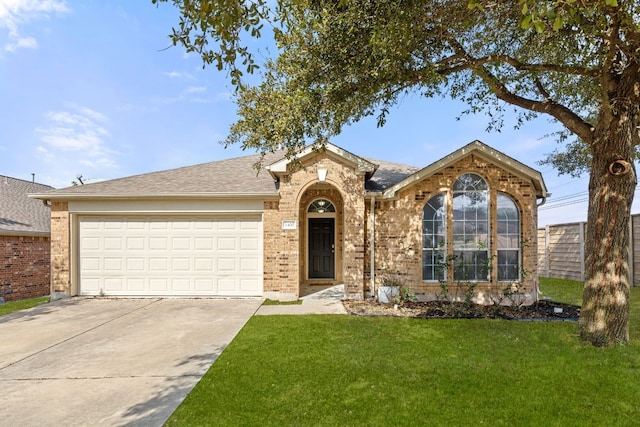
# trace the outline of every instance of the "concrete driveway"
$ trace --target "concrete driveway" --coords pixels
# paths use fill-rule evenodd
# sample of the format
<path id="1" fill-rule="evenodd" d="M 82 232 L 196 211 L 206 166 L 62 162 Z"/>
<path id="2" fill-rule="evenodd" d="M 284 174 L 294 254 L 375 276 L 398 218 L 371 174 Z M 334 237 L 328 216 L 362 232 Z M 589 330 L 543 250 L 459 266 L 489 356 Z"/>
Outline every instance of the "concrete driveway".
<path id="1" fill-rule="evenodd" d="M 55 302 L 0 318 L 0 426 L 112 426 L 135 425 L 153 426 L 162 425 L 261 304 L 260 299 L 91 299 L 76 298 Z"/>

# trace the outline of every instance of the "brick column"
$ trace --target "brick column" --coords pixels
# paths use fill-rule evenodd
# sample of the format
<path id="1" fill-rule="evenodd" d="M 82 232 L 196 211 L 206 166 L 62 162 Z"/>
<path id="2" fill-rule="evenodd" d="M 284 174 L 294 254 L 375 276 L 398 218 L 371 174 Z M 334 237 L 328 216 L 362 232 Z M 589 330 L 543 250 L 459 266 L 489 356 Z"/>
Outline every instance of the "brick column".
<path id="1" fill-rule="evenodd" d="M 69 297 L 71 292 L 70 245 L 70 227 L 68 207 L 68 202 L 52 202 L 51 207 L 51 293 L 53 298 L 58 297 Z"/>

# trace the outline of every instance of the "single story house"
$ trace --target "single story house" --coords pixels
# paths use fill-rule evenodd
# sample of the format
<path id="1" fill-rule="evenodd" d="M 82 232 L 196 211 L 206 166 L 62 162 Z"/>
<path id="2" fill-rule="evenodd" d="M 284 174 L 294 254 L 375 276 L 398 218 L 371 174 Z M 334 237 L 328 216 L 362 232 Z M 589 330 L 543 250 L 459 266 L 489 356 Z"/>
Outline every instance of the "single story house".
<path id="1" fill-rule="evenodd" d="M 0 175 L 0 301 L 12 301 L 49 295 L 50 287 L 50 208 L 41 201 L 27 197 L 30 193 L 50 191 L 53 187 L 32 182 Z"/>
<path id="2" fill-rule="evenodd" d="M 52 293 L 57 295 L 156 296 L 257 296 L 280 299 L 294 298 L 337 284 L 344 284 L 345 298 L 360 299 L 373 295 L 376 288 L 392 276 L 400 280 L 420 298 L 434 298 L 441 290 L 441 283 L 472 283 L 477 301 L 486 302 L 490 292 L 517 285 L 532 298 L 537 298 L 537 206 L 548 195 L 541 173 L 476 140 L 424 168 L 419 168 L 364 158 L 331 144 L 319 149 L 309 146 L 298 152 L 294 158 L 286 158 L 281 151 L 265 155 L 259 174 L 253 166 L 261 159 L 258 154 L 62 189 L 33 195 L 51 203 L 52 259 Z"/>

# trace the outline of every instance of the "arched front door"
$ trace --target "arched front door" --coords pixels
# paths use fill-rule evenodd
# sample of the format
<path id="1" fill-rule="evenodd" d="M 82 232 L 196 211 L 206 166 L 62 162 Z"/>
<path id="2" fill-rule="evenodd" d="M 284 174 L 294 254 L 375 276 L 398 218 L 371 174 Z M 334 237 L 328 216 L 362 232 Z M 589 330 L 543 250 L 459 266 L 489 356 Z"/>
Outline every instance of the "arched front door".
<path id="1" fill-rule="evenodd" d="M 331 202 L 325 199 L 316 199 L 310 205 L 307 212 L 308 218 L 308 279 L 335 279 L 335 208 Z"/>

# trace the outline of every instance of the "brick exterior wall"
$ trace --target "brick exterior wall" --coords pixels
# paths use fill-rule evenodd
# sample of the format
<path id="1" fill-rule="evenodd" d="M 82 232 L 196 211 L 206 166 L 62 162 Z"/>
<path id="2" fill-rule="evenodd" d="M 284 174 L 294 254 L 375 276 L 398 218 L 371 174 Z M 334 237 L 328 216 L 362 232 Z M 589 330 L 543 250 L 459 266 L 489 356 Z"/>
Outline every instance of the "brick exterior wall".
<path id="1" fill-rule="evenodd" d="M 365 176 L 356 166 L 331 151 L 316 153 L 301 165 L 289 164 L 290 169 L 279 177 L 279 201 L 266 201 L 263 205 L 263 231 L 264 259 L 263 289 L 266 297 L 288 299 L 335 284 L 345 284 L 345 298 L 360 299 L 370 294 L 370 229 L 371 211 L 369 198 L 365 200 Z M 418 296 L 431 299 L 440 291 L 438 282 L 422 282 L 422 212 L 425 204 L 433 195 L 445 191 L 451 200 L 453 182 L 464 173 L 471 172 L 482 176 L 489 186 L 490 214 L 490 255 L 495 254 L 497 237 L 495 224 L 497 191 L 510 195 L 519 208 L 522 238 L 525 243 L 521 253 L 522 266 L 528 273 L 524 284 L 534 297 L 537 290 L 537 211 L 535 190 L 531 182 L 501 168 L 479 155 L 472 153 L 442 170 L 401 190 L 393 200 L 375 199 L 375 250 L 376 286 L 380 285 L 380 275 L 383 267 L 406 272 L 407 283 Z M 319 198 L 328 199 L 335 207 L 335 278 L 331 280 L 311 280 L 307 277 L 308 261 L 307 209 L 310 203 Z M 52 202 L 51 209 L 51 292 L 72 295 L 71 280 L 70 220 L 67 202 Z M 478 283 L 478 294 L 480 299 L 489 292 L 505 285 L 497 282 L 493 274 L 492 282 Z M 448 253 L 452 252 L 452 227 L 447 226 Z M 317 171 L 320 167 L 327 170 L 326 182 L 319 181 Z M 282 223 L 286 221 L 296 220 L 296 229 L 283 229 Z M 448 216 L 452 215 L 450 202 Z"/>
<path id="2" fill-rule="evenodd" d="M 12 301 L 49 295 L 50 291 L 50 238 L 46 236 L 30 236 L 0 235 L 0 296 L 6 301 Z"/>
<path id="3" fill-rule="evenodd" d="M 364 269 L 364 174 L 356 173 L 355 166 L 343 163 L 340 158 L 328 152 L 318 154 L 311 159 L 282 176 L 280 182 L 280 203 L 265 202 L 264 221 L 264 292 L 269 293 L 278 293 L 296 297 L 301 295 L 301 290 L 341 283 L 345 283 L 345 294 L 347 298 L 363 299 Z M 307 276 L 307 210 L 310 203 L 320 197 L 329 200 L 336 207 L 335 218 L 336 229 L 335 250 L 335 280 L 310 280 Z M 296 230 L 282 230 L 282 220 L 297 220 Z M 317 171 L 320 167 L 328 170 L 325 183 L 319 181 Z"/>
<path id="4" fill-rule="evenodd" d="M 51 203 L 51 266 L 52 294 L 63 294 L 67 296 L 71 296 L 71 291 L 70 287 L 71 283 L 70 276 L 71 272 L 70 263 L 70 228 L 68 206 L 68 202 L 57 202 L 55 201 Z"/>
<path id="5" fill-rule="evenodd" d="M 496 253 L 497 232 L 495 228 L 497 191 L 506 193 L 513 199 L 519 209 L 522 240 L 524 242 L 521 254 L 522 266 L 527 273 L 524 282 L 525 287 L 535 299 L 538 281 L 536 262 L 537 258 L 537 217 L 536 196 L 532 183 L 497 166 L 477 155 L 471 154 L 456 163 L 401 191 L 394 200 L 382 200 L 375 203 L 375 261 L 376 287 L 380 285 L 384 266 L 392 271 L 406 271 L 406 283 L 419 298 L 431 299 L 440 292 L 440 284 L 436 282 L 422 282 L 422 215 L 424 206 L 429 199 L 440 192 L 447 192 L 448 200 L 452 200 L 454 182 L 461 175 L 468 172 L 475 173 L 484 178 L 489 187 L 490 233 L 490 256 Z M 479 282 L 476 292 L 478 302 L 488 302 L 487 292 L 501 292 L 506 283 L 496 281 L 496 259 L 493 263 L 491 282 Z M 447 227 L 447 252 L 452 253 L 453 230 L 449 223 Z M 367 235 L 366 244 L 365 271 L 370 272 L 369 236 Z M 447 217 L 452 218 L 452 207 L 449 201 Z M 370 207 L 367 203 L 367 219 L 370 214 Z M 453 277 L 450 271 L 447 277 Z M 368 282 L 366 290 L 370 290 Z M 366 278 L 370 281 L 369 273 Z"/>

